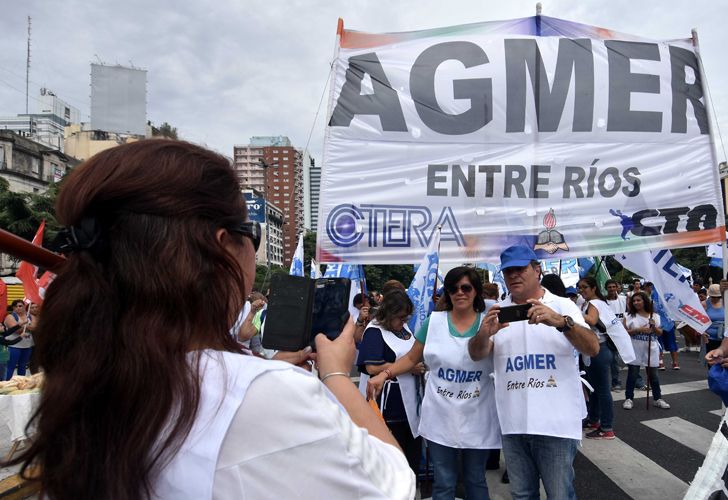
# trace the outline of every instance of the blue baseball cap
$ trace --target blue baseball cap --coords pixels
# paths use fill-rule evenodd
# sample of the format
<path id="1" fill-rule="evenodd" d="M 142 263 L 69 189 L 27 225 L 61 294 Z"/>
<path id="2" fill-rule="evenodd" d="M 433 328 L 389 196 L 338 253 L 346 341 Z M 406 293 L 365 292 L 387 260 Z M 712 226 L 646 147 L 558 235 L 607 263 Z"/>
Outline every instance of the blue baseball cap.
<path id="1" fill-rule="evenodd" d="M 533 250 L 529 247 L 521 245 L 514 245 L 503 251 L 500 256 L 501 270 L 507 269 L 511 267 L 523 267 L 528 265 L 533 261 L 538 260 L 538 258 Z"/>
<path id="2" fill-rule="evenodd" d="M 565 289 L 565 292 L 567 296 L 572 295 L 578 295 L 578 292 L 576 288 L 574 287 L 569 287 Z"/>

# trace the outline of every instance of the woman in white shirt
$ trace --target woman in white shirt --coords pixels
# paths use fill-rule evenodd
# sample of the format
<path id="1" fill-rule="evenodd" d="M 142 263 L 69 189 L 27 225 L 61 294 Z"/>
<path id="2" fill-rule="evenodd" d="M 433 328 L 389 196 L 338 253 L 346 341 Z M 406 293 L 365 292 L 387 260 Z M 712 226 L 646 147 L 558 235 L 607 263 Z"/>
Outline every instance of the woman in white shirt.
<path id="1" fill-rule="evenodd" d="M 347 376 L 354 357 L 352 321 L 333 343 L 320 334 L 316 340 L 322 383 L 293 365 L 243 355 L 237 341 L 228 332 L 251 289 L 255 274 L 255 253 L 260 244 L 260 225 L 246 221 L 246 208 L 227 158 L 183 141 L 146 140 L 102 151 L 67 175 L 57 201 L 57 218 L 64 226 L 68 257 L 48 291 L 37 337 L 38 360 L 46 375 L 31 445 L 10 463 L 36 466 L 44 496 L 58 500 L 85 498 L 137 499 L 142 498 L 206 499 L 213 498 L 413 498 L 414 477 L 390 433 Z"/>
<path id="2" fill-rule="evenodd" d="M 659 315 L 654 313 L 651 300 L 643 291 L 637 291 L 628 298 L 628 311 L 624 318 L 625 327 L 631 337 L 636 358 L 634 362 L 629 364 L 625 397 L 623 408 L 630 411 L 633 407 L 635 383 L 640 366 L 646 366 L 654 401 L 653 405 L 662 409 L 669 409 L 670 405 L 661 397 L 661 393 L 658 375 L 658 368 L 661 357 L 657 337 L 662 334 Z"/>

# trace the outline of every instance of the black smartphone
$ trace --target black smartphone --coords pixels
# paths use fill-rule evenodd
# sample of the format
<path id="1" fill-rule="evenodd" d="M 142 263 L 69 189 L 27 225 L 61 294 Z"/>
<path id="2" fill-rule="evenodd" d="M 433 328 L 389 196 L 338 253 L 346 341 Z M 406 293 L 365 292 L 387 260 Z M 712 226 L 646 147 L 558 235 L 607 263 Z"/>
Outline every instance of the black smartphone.
<path id="1" fill-rule="evenodd" d="M 498 313 L 498 319 L 499 323 L 507 323 L 528 320 L 527 313 L 532 306 L 532 304 L 528 303 L 524 304 L 502 307 Z"/>
<path id="2" fill-rule="evenodd" d="M 266 317 L 262 340 L 263 348 L 286 351 L 297 351 L 311 345 L 315 347 L 313 340 L 316 334 L 323 333 L 332 339 L 338 337 L 348 317 L 348 311 L 350 280 L 343 278 L 323 278 L 315 280 L 304 277 L 277 274 L 272 277 Z"/>
<path id="3" fill-rule="evenodd" d="M 349 316 L 348 307 L 350 288 L 350 280 L 342 278 L 322 278 L 315 280 L 314 286 L 315 290 L 310 333 L 312 342 L 318 333 L 324 333 L 331 341 L 339 336 Z"/>

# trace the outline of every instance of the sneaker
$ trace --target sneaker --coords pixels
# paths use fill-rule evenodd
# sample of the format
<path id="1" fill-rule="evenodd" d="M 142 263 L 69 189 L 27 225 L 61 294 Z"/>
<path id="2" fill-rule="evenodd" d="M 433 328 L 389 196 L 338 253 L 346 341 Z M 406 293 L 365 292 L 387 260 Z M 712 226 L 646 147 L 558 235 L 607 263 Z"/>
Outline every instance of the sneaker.
<path id="1" fill-rule="evenodd" d="M 647 385 L 644 385 L 638 388 L 638 389 L 643 391 L 647 391 Z"/>
<path id="2" fill-rule="evenodd" d="M 653 406 L 663 409 L 670 409 L 671 407 L 667 402 L 662 399 L 659 399 L 653 402 Z"/>
<path id="3" fill-rule="evenodd" d="M 598 422 L 591 422 L 587 419 L 584 419 L 583 423 L 582 424 L 582 428 L 586 430 L 592 430 L 599 429 L 600 427 L 600 423 Z"/>
<path id="4" fill-rule="evenodd" d="M 665 371 L 666 369 L 666 368 L 662 362 L 661 362 L 658 368 L 659 371 Z"/>
<path id="5" fill-rule="evenodd" d="M 593 431 L 586 434 L 585 437 L 589 439 L 596 439 L 611 440 L 615 439 L 615 435 L 612 430 L 606 431 L 601 429 L 597 429 Z"/>
<path id="6" fill-rule="evenodd" d="M 628 410 L 634 409 L 633 408 L 633 400 L 629 399 L 626 399 L 623 404 L 623 409 Z"/>
<path id="7" fill-rule="evenodd" d="M 611 387 L 611 391 L 617 392 L 618 391 L 622 391 L 623 389 L 624 388 L 620 385 L 622 384 L 616 384 Z"/>
<path id="8" fill-rule="evenodd" d="M 679 365 L 675 365 L 671 368 L 674 370 L 680 370 L 680 366 Z"/>

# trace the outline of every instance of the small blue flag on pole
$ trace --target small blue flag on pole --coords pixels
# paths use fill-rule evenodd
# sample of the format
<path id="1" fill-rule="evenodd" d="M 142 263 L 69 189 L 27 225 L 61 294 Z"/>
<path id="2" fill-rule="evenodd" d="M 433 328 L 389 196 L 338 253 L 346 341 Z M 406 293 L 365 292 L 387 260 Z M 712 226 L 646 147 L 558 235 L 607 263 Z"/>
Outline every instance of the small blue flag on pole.
<path id="1" fill-rule="evenodd" d="M 291 263 L 289 274 L 295 276 L 304 276 L 304 266 L 303 261 L 304 257 L 303 244 L 303 234 L 301 234 L 299 238 L 298 244 Z"/>
<path id="2" fill-rule="evenodd" d="M 437 280 L 437 274 L 439 263 L 440 227 L 434 233 L 425 255 L 407 291 L 408 295 L 413 303 L 413 315 L 408 324 L 411 332 L 416 333 L 434 309 L 433 295 Z"/>

